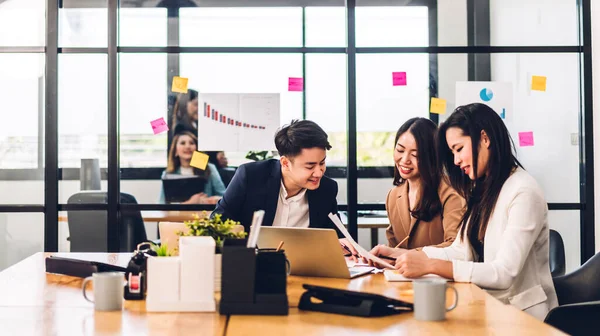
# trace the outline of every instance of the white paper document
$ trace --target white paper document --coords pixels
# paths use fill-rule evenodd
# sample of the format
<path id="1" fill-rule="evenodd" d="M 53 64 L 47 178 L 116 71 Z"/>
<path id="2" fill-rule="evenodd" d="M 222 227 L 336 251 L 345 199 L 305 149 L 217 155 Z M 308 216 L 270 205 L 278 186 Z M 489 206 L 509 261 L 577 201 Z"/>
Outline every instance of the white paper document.
<path id="1" fill-rule="evenodd" d="M 264 210 L 257 210 L 259 211 L 255 211 L 253 215 L 253 219 L 248 238 L 247 244 L 247 248 L 255 248 L 260 232 L 260 230 L 264 216 L 265 212 Z"/>
<path id="2" fill-rule="evenodd" d="M 408 278 L 399 273 L 397 270 L 384 270 L 384 275 L 385 279 L 389 282 L 407 282 L 415 280 L 424 279 L 445 279 L 435 274 L 428 274 L 421 277 L 415 278 Z"/>
<path id="3" fill-rule="evenodd" d="M 361 256 L 378 264 L 387 268 L 394 269 L 394 266 L 385 261 L 366 250 L 362 247 L 353 239 L 340 220 L 335 214 L 330 213 L 328 216 L 342 233 L 344 236 Z"/>

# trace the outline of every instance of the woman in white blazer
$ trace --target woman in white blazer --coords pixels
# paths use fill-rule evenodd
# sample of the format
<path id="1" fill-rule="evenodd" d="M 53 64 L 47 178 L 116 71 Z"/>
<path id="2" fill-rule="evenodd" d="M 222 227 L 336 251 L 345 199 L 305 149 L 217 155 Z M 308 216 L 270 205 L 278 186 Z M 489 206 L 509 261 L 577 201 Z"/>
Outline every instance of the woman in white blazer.
<path id="1" fill-rule="evenodd" d="M 438 148 L 444 172 L 447 176 L 452 187 L 467 200 L 467 207 L 458 237 L 449 247 L 442 248 L 426 247 L 421 251 L 409 251 L 380 246 L 374 252 L 381 255 L 395 257 L 395 267 L 406 277 L 413 278 L 431 273 L 460 282 L 471 282 L 486 290 L 496 298 L 506 304 L 510 304 L 542 320 L 551 309 L 557 306 L 558 302 L 549 267 L 549 230 L 547 218 L 547 205 L 542 190 L 532 176 L 525 171 L 512 152 L 513 145 L 508 131 L 498 114 L 484 104 L 471 104 L 459 107 L 440 127 L 438 135 Z"/>

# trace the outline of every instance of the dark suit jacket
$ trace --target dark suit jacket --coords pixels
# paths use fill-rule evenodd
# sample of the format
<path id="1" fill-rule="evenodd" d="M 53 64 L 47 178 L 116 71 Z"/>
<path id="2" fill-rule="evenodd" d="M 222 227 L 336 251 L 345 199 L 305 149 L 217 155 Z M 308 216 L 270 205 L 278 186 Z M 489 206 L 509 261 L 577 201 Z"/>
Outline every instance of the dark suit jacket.
<path id="1" fill-rule="evenodd" d="M 223 220 L 230 219 L 241 222 L 247 233 L 252 222 L 254 210 L 265 210 L 262 226 L 272 226 L 277 208 L 282 176 L 281 167 L 279 160 L 270 160 L 248 163 L 240 166 L 237 170 L 222 199 L 218 203 L 211 216 L 215 214 L 223 214 Z M 309 228 L 327 228 L 336 230 L 340 234 L 328 216 L 329 212 L 337 214 L 337 202 L 336 198 L 338 190 L 337 183 L 328 177 L 323 176 L 319 188 L 315 190 L 307 190 L 306 194 L 308 198 L 309 208 Z"/>

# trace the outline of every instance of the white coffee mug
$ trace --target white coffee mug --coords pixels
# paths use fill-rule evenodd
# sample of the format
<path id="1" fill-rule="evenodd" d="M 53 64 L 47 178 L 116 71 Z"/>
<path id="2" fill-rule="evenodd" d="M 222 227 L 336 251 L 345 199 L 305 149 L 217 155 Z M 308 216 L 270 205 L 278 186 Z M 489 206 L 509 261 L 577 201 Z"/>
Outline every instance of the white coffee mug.
<path id="1" fill-rule="evenodd" d="M 440 321 L 445 319 L 446 312 L 456 308 L 458 301 L 458 293 L 455 287 L 447 285 L 447 281 L 444 279 L 422 279 L 413 281 L 414 299 L 414 313 L 415 319 L 423 321 Z M 446 308 L 446 294 L 448 288 L 455 292 L 454 303 L 448 308 Z"/>
<path id="2" fill-rule="evenodd" d="M 94 303 L 95 310 L 100 311 L 112 311 L 121 310 L 123 301 L 124 291 L 124 273 L 120 272 L 103 272 L 99 273 L 94 273 L 91 277 L 87 277 L 82 284 L 83 297 L 88 301 Z M 87 297 L 86 286 L 91 281 L 93 281 L 93 287 L 94 295 L 93 300 Z"/>

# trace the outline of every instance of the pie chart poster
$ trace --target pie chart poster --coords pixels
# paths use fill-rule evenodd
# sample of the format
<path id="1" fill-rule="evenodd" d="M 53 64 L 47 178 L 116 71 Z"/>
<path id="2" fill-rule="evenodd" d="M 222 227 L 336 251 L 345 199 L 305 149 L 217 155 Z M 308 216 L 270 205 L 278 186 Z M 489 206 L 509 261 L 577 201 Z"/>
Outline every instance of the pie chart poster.
<path id="1" fill-rule="evenodd" d="M 471 81 L 467 82 L 456 82 L 456 107 L 473 103 L 482 103 L 487 105 L 499 114 L 503 120 L 510 120 L 513 112 L 513 92 L 512 83 L 506 82 L 482 81 Z"/>

